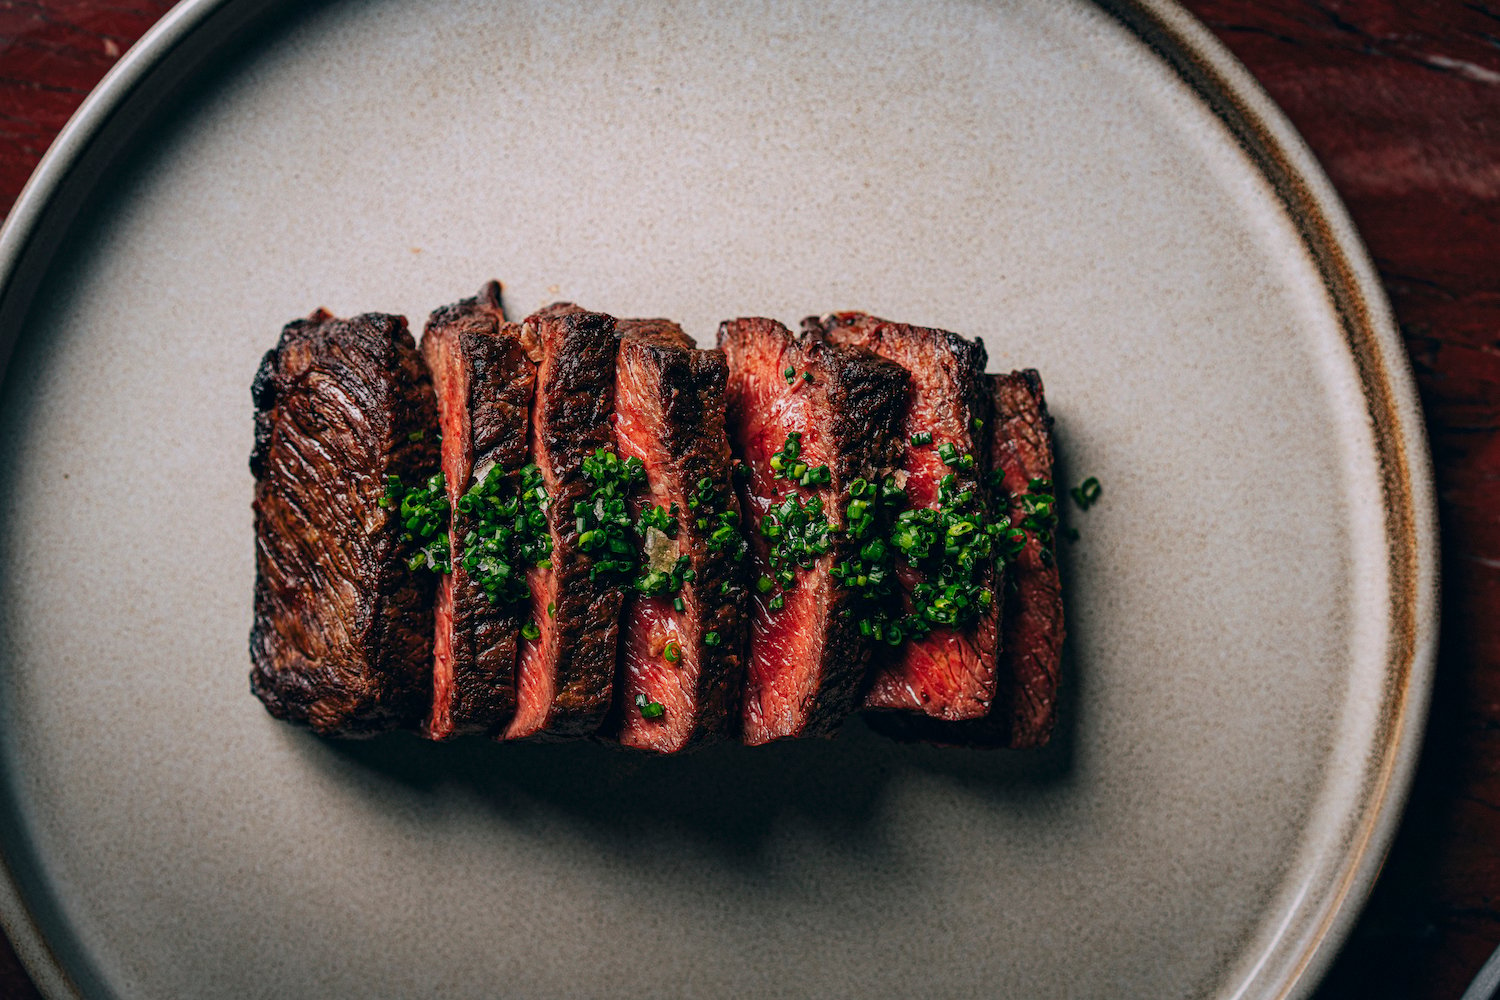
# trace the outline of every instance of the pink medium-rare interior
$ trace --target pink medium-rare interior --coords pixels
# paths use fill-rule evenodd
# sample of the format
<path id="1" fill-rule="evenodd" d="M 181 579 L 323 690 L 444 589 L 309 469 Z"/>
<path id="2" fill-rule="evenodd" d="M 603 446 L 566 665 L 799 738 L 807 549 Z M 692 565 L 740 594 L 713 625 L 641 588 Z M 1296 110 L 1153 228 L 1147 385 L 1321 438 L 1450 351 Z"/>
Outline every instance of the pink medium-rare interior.
<path id="1" fill-rule="evenodd" d="M 516 675 L 517 711 L 502 734 L 501 739 L 515 739 L 533 735 L 546 727 L 557 688 L 558 631 L 548 608 L 555 608 L 558 592 L 558 572 L 555 565 L 529 567 L 526 576 L 531 596 L 528 620 L 540 630 L 536 640 L 520 635 Z M 548 450 L 538 444 L 545 418 L 546 396 L 540 389 L 547 377 L 551 359 L 547 356 L 539 365 L 536 382 L 538 388 L 531 414 L 530 453 L 541 474 L 548 497 L 558 497 L 557 481 Z M 562 551 L 553 511 L 549 507 L 548 525 L 553 553 Z"/>
<path id="2" fill-rule="evenodd" d="M 441 436 L 441 464 L 450 508 L 455 508 L 472 472 L 473 453 L 468 401 L 469 389 L 467 375 L 453 329 L 440 326 L 428 331 L 423 339 L 423 351 L 434 381 Z M 453 728 L 451 716 L 454 677 L 453 644 L 455 573 L 441 574 L 435 598 L 435 618 L 432 708 L 424 727 L 429 738 L 444 739 L 451 735 Z M 450 557 L 454 567 L 458 567 L 460 539 L 450 531 Z"/>
<path id="3" fill-rule="evenodd" d="M 814 386 L 799 377 L 806 367 L 804 352 L 793 343 L 770 336 L 741 340 L 742 352 L 731 363 L 728 393 L 732 436 L 741 443 L 743 460 L 751 470 L 747 491 L 753 579 L 769 572 L 769 546 L 756 528 L 769 510 L 793 491 L 787 481 L 775 479 L 769 465 L 770 457 L 783 448 L 789 432 L 801 432 L 801 457 L 811 466 L 828 463 L 832 457 L 823 429 L 815 418 Z M 782 594 L 785 606 L 773 612 L 768 603 L 776 594 L 753 594 L 746 686 L 742 712 L 744 741 L 753 746 L 800 732 L 820 681 L 825 631 L 824 627 L 832 554 L 822 556 L 811 570 L 798 570 L 795 588 Z M 799 375 L 789 383 L 782 373 L 791 366 Z"/>
<path id="4" fill-rule="evenodd" d="M 700 665 L 700 638 L 690 626 L 690 613 L 676 611 L 671 598 L 628 593 L 622 610 L 620 644 L 619 696 L 623 709 L 619 741 L 624 745 L 670 752 L 684 746 L 692 734 L 697 708 L 695 694 Z M 647 495 L 634 501 L 633 517 L 646 507 L 658 504 L 669 510 L 675 500 L 681 513 L 688 510 L 686 497 L 671 495 L 666 475 L 670 460 L 663 443 L 669 439 L 655 376 L 645 365 L 633 364 L 634 352 L 622 344 L 617 370 L 614 423 L 618 452 L 622 459 L 640 458 L 647 475 Z M 661 717 L 645 719 L 635 702 L 639 695 L 664 707 Z M 667 642 L 675 643 L 679 659 L 666 660 Z"/>

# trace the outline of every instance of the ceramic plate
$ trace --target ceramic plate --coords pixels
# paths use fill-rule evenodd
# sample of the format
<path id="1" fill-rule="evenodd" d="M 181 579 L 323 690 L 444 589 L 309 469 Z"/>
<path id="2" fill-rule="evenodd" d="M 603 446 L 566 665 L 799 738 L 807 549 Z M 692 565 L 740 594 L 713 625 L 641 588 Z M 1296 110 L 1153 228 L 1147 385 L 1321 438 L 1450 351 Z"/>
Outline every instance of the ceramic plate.
<path id="1" fill-rule="evenodd" d="M 188 0 L 118 66 L 40 169 L 0 240 L 0 323 L 14 345 L 0 398 L 0 812 L 4 924 L 47 994 L 57 997 L 763 997 L 1269 997 L 1308 993 L 1373 882 L 1404 798 L 1427 700 L 1436 614 L 1431 481 L 1410 374 L 1371 266 L 1322 174 L 1269 101 L 1201 28 L 1172 6 L 1021 0 L 585 4 L 369 0 L 295 7 Z M 269 719 L 246 688 L 253 571 L 250 379 L 283 322 L 319 307 L 424 314 L 497 276 L 521 311 L 561 297 L 620 315 L 675 316 L 703 342 L 726 316 L 858 309 L 983 336 L 994 370 L 1035 365 L 1048 381 L 1067 484 L 1097 475 L 1105 492 L 1062 551 L 1071 631 L 1061 732 L 1044 753 L 968 752 L 889 744 L 854 722 L 838 739 L 650 760 L 594 746 L 326 742 Z"/>

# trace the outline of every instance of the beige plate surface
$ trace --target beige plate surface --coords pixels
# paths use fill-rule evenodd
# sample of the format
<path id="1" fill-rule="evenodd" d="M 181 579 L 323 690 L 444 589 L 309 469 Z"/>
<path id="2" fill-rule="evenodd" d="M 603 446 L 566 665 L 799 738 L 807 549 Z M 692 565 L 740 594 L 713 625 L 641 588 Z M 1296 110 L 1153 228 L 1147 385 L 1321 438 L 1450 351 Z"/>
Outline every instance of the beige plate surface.
<path id="1" fill-rule="evenodd" d="M 0 774 L 1 915 L 48 994 L 127 997 L 696 996 L 1273 997 L 1309 991 L 1369 890 L 1403 801 L 1426 707 L 1436 620 L 1433 518 L 1425 446 L 1405 360 L 1372 271 L 1325 179 L 1275 109 L 1201 28 L 1173 8 L 1039 0 L 632 4 L 331 2 L 262 18 L 256 4 L 189 2 L 119 66 L 48 159 L 0 239 L 0 326 L 15 345 L 0 400 Z M 1038 366 L 1056 412 L 1067 482 L 1098 475 L 1105 492 L 1064 552 L 1071 630 L 1063 731 L 1046 753 L 984 754 L 890 745 L 854 723 L 839 740 L 647 760 L 592 746 L 425 745 L 404 735 L 357 745 L 324 742 L 270 720 L 246 690 L 252 576 L 249 378 L 283 322 L 318 307 L 423 314 L 500 276 L 520 310 L 562 297 L 621 315 L 672 315 L 704 341 L 722 317 L 857 308 L 984 336 L 995 368 Z"/>

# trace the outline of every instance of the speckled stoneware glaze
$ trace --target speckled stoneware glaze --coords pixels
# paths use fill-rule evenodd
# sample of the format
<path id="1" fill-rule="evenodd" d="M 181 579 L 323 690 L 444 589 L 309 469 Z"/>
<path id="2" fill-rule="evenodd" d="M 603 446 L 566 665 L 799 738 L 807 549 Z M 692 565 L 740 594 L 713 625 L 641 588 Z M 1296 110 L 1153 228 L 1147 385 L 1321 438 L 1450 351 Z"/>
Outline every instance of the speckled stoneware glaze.
<path id="1" fill-rule="evenodd" d="M 1425 712 L 1436 623 L 1431 487 L 1418 411 L 1400 345 L 1369 263 L 1324 177 L 1276 110 L 1199 26 L 1167 4 L 1068 0 L 586 4 L 368 0 L 282 8 L 204 0 L 183 5 L 118 67 L 49 156 L 0 238 L 0 328 L 13 348 L 0 402 L 0 916 L 50 997 L 1279 997 L 1309 992 L 1367 893 L 1400 812 Z M 703 342 L 723 317 L 854 308 L 983 336 L 995 371 L 1028 364 L 1044 372 L 1068 483 L 1095 474 L 1105 491 L 1062 553 L 1071 626 L 1062 729 L 1043 753 L 981 753 L 892 745 L 853 722 L 838 739 L 650 760 L 597 746 L 428 745 L 404 735 L 362 743 L 327 742 L 271 720 L 247 691 L 252 578 L 249 379 L 284 322 L 319 307 L 424 314 L 495 276 L 521 311 L 561 297 L 624 316 L 674 316 Z"/>

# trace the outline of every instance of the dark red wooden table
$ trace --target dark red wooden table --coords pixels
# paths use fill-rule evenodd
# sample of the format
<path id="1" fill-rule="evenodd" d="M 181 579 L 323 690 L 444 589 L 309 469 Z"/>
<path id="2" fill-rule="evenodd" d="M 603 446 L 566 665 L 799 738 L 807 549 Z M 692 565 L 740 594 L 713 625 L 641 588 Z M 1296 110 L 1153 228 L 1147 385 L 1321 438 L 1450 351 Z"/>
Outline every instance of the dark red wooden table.
<path id="1" fill-rule="evenodd" d="M 1420 388 L 1436 469 L 1443 544 L 1443 629 L 1432 714 L 1411 804 L 1372 900 L 1317 998 L 1454 1000 L 1500 941 L 1500 114 L 1500 4 L 1476 0 L 1184 0 L 1251 69 L 1308 141 L 1341 193 L 1376 260 L 1395 308 Z M 168 0 L 0 0 L 0 212 L 7 210 L 58 130 L 114 61 L 172 5 Z M 0 937 L 0 997 L 38 996 L 6 943 Z"/>

